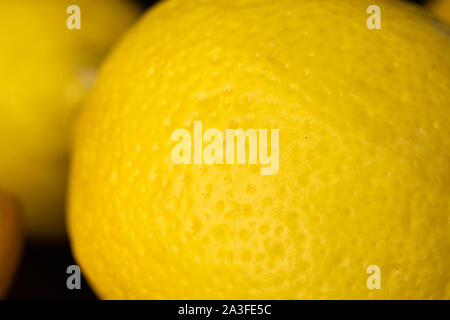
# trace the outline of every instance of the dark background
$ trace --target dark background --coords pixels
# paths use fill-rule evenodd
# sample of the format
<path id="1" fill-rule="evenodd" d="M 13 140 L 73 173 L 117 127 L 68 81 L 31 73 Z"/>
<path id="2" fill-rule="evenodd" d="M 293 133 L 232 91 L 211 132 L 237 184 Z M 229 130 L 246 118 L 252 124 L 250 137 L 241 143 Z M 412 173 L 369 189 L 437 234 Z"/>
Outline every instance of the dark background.
<path id="1" fill-rule="evenodd" d="M 76 264 L 71 254 L 70 247 L 68 243 L 59 246 L 43 245 L 28 242 L 25 247 L 24 254 L 12 288 L 9 293 L 8 299 L 47 299 L 70 300 L 83 300 L 96 299 L 96 297 L 84 279 L 80 290 L 68 290 L 66 284 L 67 277 L 66 270 L 69 265 Z M 157 2 L 157 0 L 134 0 L 145 9 Z M 424 4 L 427 0 L 410 0 L 408 1 L 420 4 Z"/>

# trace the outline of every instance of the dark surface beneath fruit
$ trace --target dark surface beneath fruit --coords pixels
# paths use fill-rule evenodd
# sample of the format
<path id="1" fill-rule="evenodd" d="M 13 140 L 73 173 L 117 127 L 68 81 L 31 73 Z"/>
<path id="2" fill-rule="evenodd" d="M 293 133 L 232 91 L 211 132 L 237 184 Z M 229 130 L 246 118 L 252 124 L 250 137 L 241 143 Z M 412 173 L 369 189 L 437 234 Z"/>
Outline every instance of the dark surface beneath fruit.
<path id="1" fill-rule="evenodd" d="M 67 279 L 70 275 L 66 273 L 68 266 L 76 264 L 71 254 L 69 244 L 56 246 L 54 245 L 37 245 L 29 241 L 24 248 L 24 254 L 21 261 L 19 269 L 15 277 L 15 282 L 8 295 L 8 299 L 40 299 L 75 300 L 80 299 L 84 300 L 89 299 L 96 299 L 96 297 L 83 277 L 81 283 L 81 289 L 77 289 L 69 290 L 66 285 Z"/>
<path id="2" fill-rule="evenodd" d="M 15 280 L 7 298 L 12 299 L 46 299 L 69 300 L 87 300 L 96 299 L 95 295 L 89 287 L 85 279 L 82 279 L 81 290 L 68 290 L 66 282 L 69 275 L 66 272 L 68 266 L 76 264 L 72 256 L 69 244 L 55 246 L 53 245 L 37 245 L 29 240 L 24 249 L 24 254 L 21 261 L 19 269 L 16 275 Z M 145 8 L 149 7 L 158 1 L 152 0 L 141 0 L 137 2 Z M 422 4 L 427 0 L 410 0 L 410 2 Z"/>

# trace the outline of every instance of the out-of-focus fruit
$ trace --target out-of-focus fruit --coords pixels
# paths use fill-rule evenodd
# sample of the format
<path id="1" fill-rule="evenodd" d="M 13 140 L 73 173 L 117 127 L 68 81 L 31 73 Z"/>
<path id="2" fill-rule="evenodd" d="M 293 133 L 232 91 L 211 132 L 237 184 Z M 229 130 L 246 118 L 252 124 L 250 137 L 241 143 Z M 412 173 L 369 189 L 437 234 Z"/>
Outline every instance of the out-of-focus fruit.
<path id="1" fill-rule="evenodd" d="M 12 197 L 0 191 L 0 298 L 3 298 L 13 278 L 17 265 L 20 258 L 23 241 L 22 222 L 18 202 Z"/>
<path id="2" fill-rule="evenodd" d="M 450 0 L 432 0 L 427 2 L 427 6 L 431 12 L 432 12 L 439 18 L 444 22 L 450 25 Z"/>
<path id="3" fill-rule="evenodd" d="M 23 202 L 26 226 L 31 236 L 42 238 L 58 237 L 64 233 L 64 204 L 69 126 L 73 112 L 90 86 L 100 62 L 111 46 L 138 15 L 136 8 L 126 1 L 116 0 L 81 0 L 77 1 L 59 0 L 47 0 L 43 1 L 25 0 L 10 1 L 0 0 L 0 36 L 2 43 L 0 54 L 0 186 L 18 195 Z M 66 13 L 68 7 L 73 4 L 79 5 L 81 12 L 81 30 L 71 30 L 67 28 L 66 21 L 71 14 Z"/>
<path id="4" fill-rule="evenodd" d="M 106 60 L 77 125 L 70 184 L 69 229 L 74 253 L 90 283 L 102 298 L 163 298 L 167 299 L 264 298 L 316 299 L 321 298 L 450 298 L 450 230 L 449 225 L 450 151 L 450 41 L 419 7 L 396 1 L 376 1 L 381 9 L 381 30 L 368 30 L 366 9 L 375 2 L 362 0 L 337 1 L 283 0 L 192 1 L 168 0 L 147 13 Z M 279 173 L 262 176 L 258 165 L 175 165 L 171 159 L 173 131 L 182 128 L 192 131 L 194 120 L 201 120 L 205 129 L 279 129 Z M 373 281 L 379 266 L 381 290 L 373 289 Z"/>

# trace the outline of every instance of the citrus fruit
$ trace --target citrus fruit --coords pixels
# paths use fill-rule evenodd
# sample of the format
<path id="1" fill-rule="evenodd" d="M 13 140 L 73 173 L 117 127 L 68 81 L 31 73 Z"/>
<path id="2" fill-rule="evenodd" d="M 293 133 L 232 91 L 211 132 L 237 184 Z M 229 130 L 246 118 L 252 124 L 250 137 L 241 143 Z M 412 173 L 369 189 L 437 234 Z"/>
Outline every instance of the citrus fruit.
<path id="1" fill-rule="evenodd" d="M 2 192 L 0 192 L 0 298 L 4 297 L 13 277 L 16 268 L 21 254 L 22 244 L 22 219 L 19 211 L 19 207 L 17 201 L 13 197 Z"/>
<path id="2" fill-rule="evenodd" d="M 450 0 L 432 0 L 428 2 L 427 3 L 427 7 L 438 17 L 444 22 L 446 22 L 449 26 L 450 24 Z"/>
<path id="3" fill-rule="evenodd" d="M 285 0 L 193 1 L 169 0 L 151 9 L 108 56 L 77 121 L 73 146 L 68 215 L 69 231 L 74 254 L 89 282 L 101 298 L 204 299 L 375 299 L 450 298 L 450 232 L 449 225 L 450 141 L 449 117 L 450 93 L 450 42 L 421 8 L 398 1 L 377 1 L 381 15 L 381 29 L 368 29 L 366 11 L 373 1 L 303 1 Z M 279 153 L 279 170 L 267 175 L 261 174 L 262 163 L 212 164 L 185 162 L 178 164 L 173 159 L 177 132 L 188 132 L 193 141 L 202 136 L 194 133 L 196 123 L 219 136 L 229 129 L 258 130 L 279 131 L 279 146 L 270 144 L 272 154 Z M 202 138 L 205 152 L 209 139 Z M 246 143 L 246 160 L 251 149 Z"/>
<path id="4" fill-rule="evenodd" d="M 8 1 L 0 0 L 0 37 L 2 41 L 2 49 L 0 53 L 0 67 L 2 74 L 0 81 L 0 186 L 18 196 L 23 202 L 26 226 L 30 236 L 38 238 L 56 238 L 64 234 L 64 201 L 67 164 L 67 144 L 70 121 L 73 112 L 90 86 L 95 75 L 98 64 L 118 37 L 132 22 L 138 13 L 137 9 L 126 1 L 113 0 L 92 1 L 82 0 L 76 2 L 80 10 L 80 29 L 68 29 L 67 20 L 72 23 L 73 10 L 67 10 L 74 1 L 58 0 L 35 1 L 31 0 Z"/>

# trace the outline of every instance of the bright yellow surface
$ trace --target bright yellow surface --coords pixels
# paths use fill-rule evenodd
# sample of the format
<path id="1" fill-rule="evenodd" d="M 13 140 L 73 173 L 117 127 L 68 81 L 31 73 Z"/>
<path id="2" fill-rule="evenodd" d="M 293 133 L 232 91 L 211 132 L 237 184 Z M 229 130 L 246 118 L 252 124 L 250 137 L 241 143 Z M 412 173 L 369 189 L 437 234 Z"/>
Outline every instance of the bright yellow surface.
<path id="1" fill-rule="evenodd" d="M 22 218 L 19 211 L 19 207 L 17 201 L 9 195 L 7 195 L 0 191 L 0 299 L 4 297 L 13 277 L 15 271 L 21 254 L 23 236 L 22 233 Z"/>
<path id="2" fill-rule="evenodd" d="M 99 1 L 80 0 L 74 2 L 81 8 L 81 30 L 69 30 L 66 26 L 66 21 L 69 16 L 65 11 L 74 1 L 65 0 L 47 0 L 43 1 L 27 0 L 0 0 L 0 38 L 2 43 L 0 53 L 0 186 L 16 195 L 23 201 L 28 232 L 34 237 L 47 238 L 63 235 L 64 229 L 64 201 L 67 164 L 67 141 L 71 115 L 95 77 L 97 66 L 110 47 L 118 38 L 122 31 L 131 24 L 137 13 L 136 9 L 124 1 L 107 0 Z"/>
<path id="3" fill-rule="evenodd" d="M 102 298 L 236 298 L 287 298 L 300 299 L 339 298 L 450 298 L 450 167 L 450 60 L 450 42 L 418 7 L 390 1 L 380 1 L 382 30 L 369 30 L 366 26 L 366 8 L 374 1 L 300 1 L 288 0 L 194 1 L 168 0 L 152 9 L 109 56 L 86 103 L 76 129 L 68 215 L 70 235 L 75 256 L 88 280 Z M 258 165 L 174 165 L 171 160 L 171 134 L 177 127 L 192 130 L 193 120 L 202 120 L 204 128 L 247 128 L 280 129 L 280 169 L 277 175 L 261 176 Z M 367 290 L 367 266 L 376 264 L 381 270 L 381 290 Z"/>
<path id="4" fill-rule="evenodd" d="M 428 8 L 438 17 L 443 21 L 450 25 L 450 0 L 430 0 L 427 4 Z"/>

